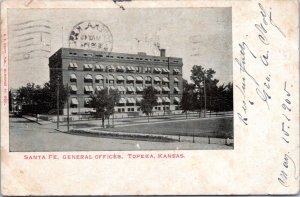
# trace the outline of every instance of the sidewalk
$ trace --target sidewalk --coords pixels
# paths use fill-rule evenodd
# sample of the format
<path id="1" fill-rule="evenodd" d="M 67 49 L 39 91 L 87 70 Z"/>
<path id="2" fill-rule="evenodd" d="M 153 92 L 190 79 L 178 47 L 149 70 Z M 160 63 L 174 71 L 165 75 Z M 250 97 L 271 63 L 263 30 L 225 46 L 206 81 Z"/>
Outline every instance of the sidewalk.
<path id="1" fill-rule="evenodd" d="M 38 119 L 35 117 L 30 116 L 26 115 L 23 115 L 22 117 L 32 122 L 36 122 L 38 124 L 43 125 L 52 124 L 52 122 L 40 119 Z"/>

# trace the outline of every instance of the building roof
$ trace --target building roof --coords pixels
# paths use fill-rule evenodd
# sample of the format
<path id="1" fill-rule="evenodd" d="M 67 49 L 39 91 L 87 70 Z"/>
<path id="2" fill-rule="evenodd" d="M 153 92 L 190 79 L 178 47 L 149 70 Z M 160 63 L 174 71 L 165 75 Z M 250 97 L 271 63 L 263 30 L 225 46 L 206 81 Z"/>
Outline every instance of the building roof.
<path id="1" fill-rule="evenodd" d="M 93 59 L 100 59 L 124 61 L 134 61 L 138 62 L 159 63 L 166 63 L 169 61 L 170 64 L 175 64 L 181 66 L 182 66 L 182 58 L 174 57 L 168 57 L 160 56 L 148 55 L 145 53 L 141 53 L 133 54 L 125 53 L 109 52 L 92 50 L 88 50 L 71 48 L 61 48 L 53 54 L 48 60 L 55 59 L 58 57 L 62 58 L 73 57 L 71 58 L 79 57 Z M 167 72 L 167 70 L 164 71 Z"/>

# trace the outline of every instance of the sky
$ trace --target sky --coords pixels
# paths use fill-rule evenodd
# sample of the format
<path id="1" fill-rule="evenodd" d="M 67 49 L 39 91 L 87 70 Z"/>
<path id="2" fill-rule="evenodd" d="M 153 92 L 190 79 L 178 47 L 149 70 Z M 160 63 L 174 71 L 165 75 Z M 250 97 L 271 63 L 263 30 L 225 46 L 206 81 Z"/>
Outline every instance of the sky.
<path id="1" fill-rule="evenodd" d="M 49 80 L 48 57 L 57 51 L 60 47 L 69 47 L 69 35 L 75 25 L 83 21 L 97 21 L 106 25 L 109 29 L 113 38 L 113 47 L 112 52 L 130 53 L 145 52 L 149 55 L 159 55 L 159 51 L 154 45 L 154 43 L 159 43 L 160 47 L 166 49 L 166 56 L 173 57 L 178 57 L 183 59 L 183 78 L 190 80 L 191 70 L 194 65 L 201 65 L 208 69 L 211 68 L 216 71 L 215 78 L 220 80 L 219 84 L 232 82 L 232 37 L 231 8 L 135 8 L 123 10 L 116 8 L 110 8 L 100 9 L 10 9 L 8 12 L 9 72 L 9 88 L 17 88 L 24 85 L 29 82 L 34 82 L 37 84 L 43 84 Z M 44 34 L 42 40 L 46 41 L 47 45 L 45 49 L 50 51 L 47 53 L 41 53 L 39 57 L 24 59 L 16 59 L 16 53 L 20 52 L 20 48 L 16 48 L 19 43 L 17 38 L 18 30 L 26 26 L 26 21 L 37 20 L 49 27 L 47 30 L 50 34 Z M 22 50 L 28 50 L 28 48 L 22 48 Z"/>

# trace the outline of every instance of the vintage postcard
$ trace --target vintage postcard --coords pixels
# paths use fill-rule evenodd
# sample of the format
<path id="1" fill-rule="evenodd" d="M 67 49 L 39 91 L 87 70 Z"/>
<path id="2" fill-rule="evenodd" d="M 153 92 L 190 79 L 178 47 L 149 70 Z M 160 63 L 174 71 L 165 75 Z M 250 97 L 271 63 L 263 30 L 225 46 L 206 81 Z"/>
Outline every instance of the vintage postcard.
<path id="1" fill-rule="evenodd" d="M 299 37 L 298 0 L 260 0 L 239 1 L 235 0 L 205 0 L 201 1 L 109 0 L 90 1 L 78 0 L 7 0 L 1 2 L 1 194 L 6 195 L 194 195 L 299 194 Z"/>

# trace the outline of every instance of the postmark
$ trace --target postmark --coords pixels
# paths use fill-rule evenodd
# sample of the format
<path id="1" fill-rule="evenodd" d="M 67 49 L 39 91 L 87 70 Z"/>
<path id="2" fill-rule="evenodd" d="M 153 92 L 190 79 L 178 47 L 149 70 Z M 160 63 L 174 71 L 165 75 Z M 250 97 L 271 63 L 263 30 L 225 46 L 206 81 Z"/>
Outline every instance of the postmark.
<path id="1" fill-rule="evenodd" d="M 109 28 L 104 24 L 98 21 L 82 21 L 74 26 L 69 36 L 69 48 L 88 49 L 97 50 L 107 52 L 111 52 L 113 47 L 113 37 L 111 32 Z"/>

